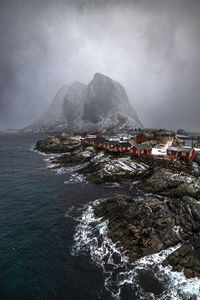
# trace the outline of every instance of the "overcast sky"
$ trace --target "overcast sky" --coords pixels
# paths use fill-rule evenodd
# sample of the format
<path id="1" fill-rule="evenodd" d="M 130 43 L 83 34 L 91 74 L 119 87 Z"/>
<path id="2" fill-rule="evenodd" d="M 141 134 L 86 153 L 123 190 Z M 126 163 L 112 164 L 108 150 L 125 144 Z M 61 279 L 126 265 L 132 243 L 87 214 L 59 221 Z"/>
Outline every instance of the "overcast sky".
<path id="1" fill-rule="evenodd" d="M 102 73 L 120 82 L 125 88 L 131 103 L 145 127 L 180 128 L 200 130 L 200 0 L 77 0 L 0 0 L 0 129 L 22 127 L 31 123 L 46 110 L 58 89 L 63 85 L 77 81 L 88 83 L 96 72 Z"/>

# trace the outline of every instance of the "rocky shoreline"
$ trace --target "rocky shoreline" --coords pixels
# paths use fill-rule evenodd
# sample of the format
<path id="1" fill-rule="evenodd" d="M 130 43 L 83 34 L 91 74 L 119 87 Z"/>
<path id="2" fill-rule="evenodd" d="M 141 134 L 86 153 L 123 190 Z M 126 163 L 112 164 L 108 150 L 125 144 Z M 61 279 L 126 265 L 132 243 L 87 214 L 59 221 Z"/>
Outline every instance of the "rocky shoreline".
<path id="1" fill-rule="evenodd" d="M 68 167 L 75 166 L 87 163 L 76 172 L 82 174 L 89 181 L 97 184 L 106 183 L 125 183 L 133 186 L 138 189 L 151 195 L 145 200 L 138 200 L 134 199 L 129 195 L 119 195 L 112 199 L 108 199 L 93 207 L 95 215 L 103 221 L 108 220 L 108 235 L 119 248 L 128 255 L 131 261 L 133 261 L 150 254 L 157 253 L 172 246 L 180 244 L 181 246 L 164 261 L 164 265 L 172 265 L 174 271 L 183 271 L 187 278 L 194 277 L 200 277 L 200 188 L 200 161 L 198 153 L 193 161 L 154 157 L 147 157 L 135 158 L 128 155 L 118 155 L 114 153 L 108 153 L 97 148 L 84 146 L 77 140 L 68 140 L 65 144 L 57 143 L 52 143 L 52 138 L 37 142 L 35 149 L 47 153 L 64 153 L 51 161 L 60 167 Z"/>

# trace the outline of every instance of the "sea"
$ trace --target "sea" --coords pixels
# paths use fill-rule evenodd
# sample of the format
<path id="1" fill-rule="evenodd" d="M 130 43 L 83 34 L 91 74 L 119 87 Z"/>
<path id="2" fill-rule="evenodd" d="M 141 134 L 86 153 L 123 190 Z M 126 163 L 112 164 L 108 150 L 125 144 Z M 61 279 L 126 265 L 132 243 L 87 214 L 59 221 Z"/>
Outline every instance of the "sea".
<path id="1" fill-rule="evenodd" d="M 0 299 L 49 300 L 53 299 L 80 300 L 94 300 L 98 299 L 107 300 L 117 299 L 128 300 L 142 299 L 146 300 L 157 299 L 163 300 L 180 299 L 196 300 L 200 299 L 200 282 L 197 278 L 186 279 L 182 273 L 172 272 L 171 267 L 163 268 L 162 262 L 175 248 L 171 248 L 154 255 L 147 256 L 131 264 L 125 254 L 121 253 L 107 236 L 106 231 L 107 223 L 95 218 L 92 208 L 92 204 L 119 194 L 127 193 L 136 198 L 144 199 L 150 196 L 136 190 L 134 184 L 130 186 L 115 184 L 101 185 L 91 184 L 75 172 L 79 167 L 58 169 L 50 161 L 56 155 L 46 155 L 34 150 L 34 144 L 48 135 L 44 134 L 1 133 L 0 138 Z M 157 271 L 154 275 L 155 266 Z"/>

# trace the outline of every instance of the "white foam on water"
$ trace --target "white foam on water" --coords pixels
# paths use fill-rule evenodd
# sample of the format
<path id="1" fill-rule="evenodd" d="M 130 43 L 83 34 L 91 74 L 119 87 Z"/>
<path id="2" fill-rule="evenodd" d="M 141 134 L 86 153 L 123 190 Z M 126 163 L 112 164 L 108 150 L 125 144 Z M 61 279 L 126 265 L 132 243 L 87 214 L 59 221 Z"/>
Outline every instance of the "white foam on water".
<path id="1" fill-rule="evenodd" d="M 83 175 L 76 173 L 76 171 L 84 167 L 88 164 L 88 162 L 72 167 L 63 167 L 59 164 L 57 163 L 53 163 L 52 160 L 58 157 L 60 157 L 64 155 L 69 155 L 70 153 L 68 152 L 64 153 L 48 154 L 41 152 L 33 148 L 34 146 L 30 149 L 33 151 L 45 156 L 44 160 L 46 164 L 46 168 L 55 172 L 56 175 L 69 174 L 70 176 L 70 178 L 68 180 L 64 181 L 64 184 L 68 184 L 79 183 L 83 182 L 86 184 L 88 183 L 85 179 Z"/>
<path id="2" fill-rule="evenodd" d="M 35 146 L 36 145 L 32 145 L 30 149 L 30 150 L 43 156 L 47 156 L 50 154 L 47 154 L 38 150 L 34 148 Z"/>
<path id="3" fill-rule="evenodd" d="M 200 300 L 200 280 L 196 278 L 188 279 L 185 277 L 183 273 L 173 272 L 171 267 L 163 267 L 162 264 L 166 257 L 177 249 L 180 245 L 167 249 L 155 254 L 144 257 L 131 264 L 127 256 L 121 253 L 120 249 L 115 245 L 107 235 L 107 221 L 101 222 L 101 219 L 96 218 L 93 211 L 92 205 L 85 206 L 81 216 L 78 220 L 78 224 L 74 236 L 74 244 L 72 248 L 71 254 L 75 256 L 82 255 L 90 255 L 92 262 L 94 263 L 103 270 L 105 277 L 105 287 L 111 294 L 113 299 L 120 299 L 120 294 L 121 290 L 125 284 L 130 284 L 132 288 L 136 291 L 137 299 L 152 300 L 194 300 Z M 139 270 L 152 270 L 155 266 L 158 270 L 155 276 L 159 281 L 163 283 L 166 289 L 160 296 L 144 291 L 140 285 L 137 274 Z M 93 204 L 93 205 L 105 200 L 98 199 Z M 174 230 L 179 230 L 179 228 L 174 228 Z M 114 257 L 118 257 L 117 261 Z"/>
<path id="4" fill-rule="evenodd" d="M 112 183 L 108 183 L 110 182 L 106 183 L 102 186 L 104 186 L 110 188 L 118 188 L 122 186 L 121 184 L 116 182 Z"/>
<path id="5" fill-rule="evenodd" d="M 79 183 L 83 183 L 88 184 L 88 183 L 85 179 L 83 175 L 76 173 L 72 173 L 70 177 L 67 181 L 64 181 L 64 184 L 70 184 Z"/>

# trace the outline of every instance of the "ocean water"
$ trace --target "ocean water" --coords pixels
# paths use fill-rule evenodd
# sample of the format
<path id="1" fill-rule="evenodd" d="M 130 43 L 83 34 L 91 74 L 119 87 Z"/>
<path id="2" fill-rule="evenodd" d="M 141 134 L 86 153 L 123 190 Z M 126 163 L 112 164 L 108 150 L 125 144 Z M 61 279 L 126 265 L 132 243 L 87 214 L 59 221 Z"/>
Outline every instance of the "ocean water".
<path id="1" fill-rule="evenodd" d="M 107 186 L 90 184 L 77 174 L 73 173 L 76 169 L 72 168 L 59 170 L 51 169 L 50 159 L 53 155 L 44 155 L 32 150 L 36 141 L 47 136 L 43 134 L 0 134 L 0 299 L 73 299 L 77 300 L 112 299 L 200 299 L 199 284 L 199 279 L 186 280 L 183 274 L 171 272 L 170 268 L 162 268 L 161 262 L 173 249 L 169 249 L 160 254 L 147 257 L 131 265 L 125 255 L 121 256 L 119 251 L 106 236 L 106 221 L 102 224 L 94 216 L 90 205 L 95 201 L 101 201 L 118 193 L 129 192 L 128 186 L 113 185 Z M 130 192 L 135 197 L 148 197 L 138 193 L 133 188 Z M 152 269 L 156 264 L 158 269 L 158 275 L 152 274 Z"/>

